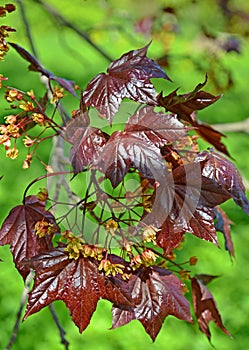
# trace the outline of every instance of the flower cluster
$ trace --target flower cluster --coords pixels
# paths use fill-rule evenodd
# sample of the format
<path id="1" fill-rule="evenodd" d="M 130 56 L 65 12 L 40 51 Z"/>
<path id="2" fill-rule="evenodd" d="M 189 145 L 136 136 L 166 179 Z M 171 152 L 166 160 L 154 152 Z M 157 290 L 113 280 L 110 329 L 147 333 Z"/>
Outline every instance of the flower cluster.
<path id="1" fill-rule="evenodd" d="M 40 238 L 44 237 L 46 235 L 53 235 L 57 230 L 57 226 L 44 220 L 43 220 L 41 221 L 36 222 L 35 227 L 35 232 L 39 237 Z"/>
<path id="2" fill-rule="evenodd" d="M 130 259 L 130 264 L 133 270 L 135 270 L 141 266 L 141 265 L 148 266 L 154 265 L 155 261 L 157 260 L 157 256 L 154 252 L 149 249 L 145 249 L 142 253 L 135 256 Z"/>
<path id="3" fill-rule="evenodd" d="M 15 32 L 15 29 L 9 26 L 0 26 L 0 60 L 4 60 L 4 56 L 5 56 L 9 49 L 9 47 L 6 41 L 6 37 L 10 36 L 9 35 L 9 32 Z"/>
<path id="4" fill-rule="evenodd" d="M 55 103 L 57 102 L 64 97 L 64 89 L 57 86 L 56 85 L 53 89 L 53 93 L 51 101 L 51 103 Z"/>
<path id="5" fill-rule="evenodd" d="M 0 25 L 0 60 L 3 60 L 5 56 L 9 49 L 6 39 L 9 35 L 10 32 L 14 32 L 17 31 L 13 28 L 9 26 L 2 25 L 1 27 Z M 0 17 L 3 17 L 7 15 L 5 14 L 15 11 L 16 7 L 12 4 L 7 4 L 4 6 L 0 6 Z"/>
<path id="6" fill-rule="evenodd" d="M 65 231 L 61 233 L 61 240 L 65 239 L 67 245 L 64 251 L 68 253 L 70 258 L 76 260 L 80 258 L 80 256 L 84 257 L 85 258 L 92 258 L 99 261 L 103 259 L 103 254 L 107 251 L 103 248 L 101 248 L 97 246 L 94 246 L 86 244 L 82 238 L 78 236 L 76 236 L 70 231 Z"/>
<path id="7" fill-rule="evenodd" d="M 38 200 L 42 201 L 42 202 L 47 200 L 48 198 L 48 192 L 46 188 L 40 188 L 40 189 L 36 196 Z"/>
<path id="8" fill-rule="evenodd" d="M 0 144 L 4 144 L 6 151 L 6 156 L 12 159 L 17 159 L 19 152 L 17 148 L 17 141 L 21 136 L 24 145 L 28 150 L 27 155 L 23 163 L 23 168 L 25 169 L 29 168 L 32 161 L 32 154 L 35 153 L 30 151 L 30 148 L 35 145 L 38 146 L 41 140 L 41 135 L 52 122 L 52 120 L 47 117 L 45 113 L 46 104 L 40 104 L 37 100 L 33 90 L 27 92 L 23 92 L 14 88 L 6 88 L 5 95 L 4 95 L 7 102 L 9 102 L 13 111 L 19 110 L 17 113 L 8 115 L 5 118 L 5 124 L 0 125 Z M 45 128 L 39 133 L 39 137 L 30 136 L 27 132 L 31 129 L 37 125 Z M 54 95 L 57 100 L 63 96 L 63 93 L 59 87 L 54 87 Z M 0 81 L 5 80 L 4 76 L 0 76 Z"/>
<path id="9" fill-rule="evenodd" d="M 104 271 L 106 276 L 110 275 L 114 276 L 118 274 L 123 274 L 123 271 L 125 267 L 124 265 L 116 263 L 116 264 L 111 262 L 111 261 L 107 259 L 102 259 L 99 265 L 99 269 L 100 271 L 102 270 Z"/>
<path id="10" fill-rule="evenodd" d="M 142 235 L 143 239 L 143 241 L 144 243 L 149 242 L 153 242 L 151 243 L 156 244 L 156 235 L 159 230 L 155 227 L 151 225 L 147 226 L 144 230 Z"/>
<path id="11" fill-rule="evenodd" d="M 105 225 L 105 229 L 107 234 L 109 233 L 113 236 L 117 230 L 119 226 L 117 222 L 115 220 L 111 219 L 107 221 Z"/>

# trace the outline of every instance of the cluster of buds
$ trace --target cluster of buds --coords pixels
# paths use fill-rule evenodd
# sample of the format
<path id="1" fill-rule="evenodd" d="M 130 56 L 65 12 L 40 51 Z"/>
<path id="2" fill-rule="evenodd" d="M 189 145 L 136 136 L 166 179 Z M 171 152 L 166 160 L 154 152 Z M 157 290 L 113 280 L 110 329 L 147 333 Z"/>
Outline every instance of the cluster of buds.
<path id="1" fill-rule="evenodd" d="M 148 266 L 154 265 L 155 262 L 157 258 L 157 255 L 152 251 L 148 249 L 147 249 L 142 252 L 142 253 L 135 256 L 130 259 L 130 264 L 133 270 L 135 270 L 141 266 L 142 265 L 149 267 Z"/>
<path id="2" fill-rule="evenodd" d="M 76 260 L 80 258 L 81 256 L 85 258 L 92 258 L 96 260 L 101 261 L 103 258 L 104 253 L 106 253 L 106 249 L 97 246 L 91 245 L 86 244 L 82 238 L 78 236 L 76 236 L 70 231 L 65 231 L 61 233 L 61 240 L 65 239 L 67 245 L 64 251 L 68 253 L 70 258 Z"/>
<path id="3" fill-rule="evenodd" d="M 11 105 L 13 109 L 19 108 L 21 111 L 15 115 L 11 114 L 5 117 L 5 124 L 0 125 L 0 144 L 4 144 L 6 151 L 6 156 L 12 159 L 16 159 L 19 153 L 16 147 L 16 140 L 24 135 L 23 140 L 25 147 L 30 148 L 37 142 L 36 138 L 33 139 L 26 134 L 26 131 L 36 125 L 45 126 L 47 122 L 47 118 L 44 114 L 40 112 L 41 108 L 37 102 L 33 91 L 32 90 L 26 93 L 13 88 L 7 88 L 5 92 L 5 99 L 10 103 L 17 102 L 17 105 Z M 32 156 L 29 151 L 23 163 L 23 168 L 25 169 L 29 168 L 32 160 Z M 14 140 L 14 145 L 15 146 L 11 147 L 11 140 Z"/>
<path id="4" fill-rule="evenodd" d="M 5 146 L 6 152 L 8 149 L 9 151 L 6 155 L 12 159 L 16 158 L 18 154 L 18 152 L 14 152 L 13 148 L 11 151 L 9 149 L 11 144 L 11 138 L 16 139 L 20 137 L 20 129 L 18 125 L 16 116 L 14 115 L 10 115 L 5 117 L 5 124 L 0 125 L 0 144 L 2 144 Z M 15 156 L 12 155 L 15 153 Z"/>
<path id="5" fill-rule="evenodd" d="M 116 264 L 111 262 L 111 261 L 107 259 L 102 259 L 99 265 L 99 270 L 104 272 L 106 276 L 110 275 L 114 276 L 118 274 L 119 274 L 123 275 L 125 266 L 121 264 L 116 263 Z"/>
<path id="6" fill-rule="evenodd" d="M 82 248 L 82 254 L 85 258 L 89 258 L 90 257 L 96 260 L 101 261 L 103 258 L 103 256 L 106 252 L 106 250 L 107 249 L 96 246 L 88 245 L 89 244 L 84 244 L 84 246 Z"/>
<path id="7" fill-rule="evenodd" d="M 14 32 L 17 31 L 13 28 L 9 26 L 2 25 L 1 27 L 0 25 L 0 60 L 3 60 L 5 56 L 9 49 L 8 45 L 7 44 L 6 39 L 9 35 L 10 32 Z M 3 17 L 7 15 L 5 14 L 15 11 L 16 7 L 12 4 L 7 4 L 4 6 L 0 6 L 0 17 Z"/>
<path id="8" fill-rule="evenodd" d="M 44 237 L 46 235 L 53 235 L 57 230 L 57 229 L 56 225 L 48 222 L 44 220 L 36 222 L 35 227 L 35 232 L 39 237 L 40 238 Z"/>
<path id="9" fill-rule="evenodd" d="M 51 101 L 51 103 L 55 103 L 57 102 L 64 97 L 64 89 L 60 87 L 56 86 L 53 89 L 53 93 Z"/>
<path id="10" fill-rule="evenodd" d="M 11 103 L 11 102 L 22 101 L 23 99 L 23 93 L 19 91 L 16 89 L 6 89 L 4 96 L 7 101 Z"/>
<path id="11" fill-rule="evenodd" d="M 8 26 L 2 25 L 4 26 L 0 26 L 0 60 L 4 60 L 4 56 L 5 56 L 9 49 L 9 47 L 6 41 L 6 37 L 8 37 L 10 32 L 15 32 L 15 29 L 9 26 Z M 1 11 L 1 7 L 0 9 Z"/>
<path id="12" fill-rule="evenodd" d="M 151 225 L 150 225 L 146 227 L 143 232 L 142 237 L 144 243 L 151 242 L 156 245 L 156 238 L 157 232 L 160 230 L 155 227 Z"/>
<path id="13" fill-rule="evenodd" d="M 45 202 L 48 198 L 48 192 L 46 188 L 40 188 L 40 189 L 36 196 L 38 200 L 43 201 L 41 202 Z"/>
<path id="14" fill-rule="evenodd" d="M 105 230 L 107 234 L 109 233 L 113 236 L 117 230 L 119 226 L 117 222 L 115 220 L 111 219 L 107 221 L 105 225 Z"/>
<path id="15" fill-rule="evenodd" d="M 83 248 L 84 240 L 80 237 L 75 236 L 71 231 L 65 231 L 60 234 L 62 235 L 61 239 L 65 238 L 64 239 L 66 240 L 67 246 L 65 249 L 65 253 L 66 251 L 69 255 L 69 258 L 77 260 L 80 257 L 83 250 Z"/>

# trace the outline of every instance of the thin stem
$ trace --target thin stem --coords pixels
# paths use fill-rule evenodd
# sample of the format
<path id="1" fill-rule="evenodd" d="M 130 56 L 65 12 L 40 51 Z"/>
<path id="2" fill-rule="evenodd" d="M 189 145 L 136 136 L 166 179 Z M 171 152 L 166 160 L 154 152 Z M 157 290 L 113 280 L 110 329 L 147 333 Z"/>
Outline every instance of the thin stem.
<path id="1" fill-rule="evenodd" d="M 34 272 L 32 270 L 27 277 L 25 281 L 25 283 L 21 298 L 20 303 L 19 309 L 16 316 L 16 320 L 14 325 L 11 337 L 8 344 L 5 348 L 5 350 L 10 350 L 14 343 L 15 343 L 16 337 L 17 337 L 20 325 L 22 313 L 28 297 L 28 295 L 30 288 L 31 283 L 34 276 Z"/>
<path id="2" fill-rule="evenodd" d="M 49 304 L 49 309 L 53 318 L 54 321 L 59 331 L 60 336 L 61 340 L 61 344 L 63 344 L 65 348 L 65 350 L 68 350 L 69 348 L 69 343 L 66 338 L 66 333 L 59 320 L 55 310 L 53 304 Z"/>
<path id="3" fill-rule="evenodd" d="M 35 48 L 31 33 L 30 29 L 30 25 L 29 24 L 26 16 L 26 12 L 24 7 L 23 2 L 22 0 L 17 0 L 15 1 L 19 4 L 21 16 L 23 21 L 26 33 L 30 46 L 32 52 L 35 57 L 38 57 L 37 52 Z"/>
<path id="4" fill-rule="evenodd" d="M 33 1 L 39 4 L 48 12 L 54 17 L 56 18 L 58 22 L 74 31 L 76 33 L 88 43 L 99 53 L 106 59 L 110 62 L 114 61 L 113 60 L 105 51 L 94 43 L 86 32 L 80 29 L 66 19 L 54 8 L 41 0 L 35 0 Z"/>
<path id="5" fill-rule="evenodd" d="M 69 172 L 59 172 L 49 173 L 38 177 L 29 183 L 29 184 L 25 189 L 23 196 L 23 204 L 25 204 L 25 200 L 27 193 L 32 186 L 39 181 L 45 179 L 49 177 L 58 175 L 67 174 L 74 173 L 71 171 L 67 171 Z"/>

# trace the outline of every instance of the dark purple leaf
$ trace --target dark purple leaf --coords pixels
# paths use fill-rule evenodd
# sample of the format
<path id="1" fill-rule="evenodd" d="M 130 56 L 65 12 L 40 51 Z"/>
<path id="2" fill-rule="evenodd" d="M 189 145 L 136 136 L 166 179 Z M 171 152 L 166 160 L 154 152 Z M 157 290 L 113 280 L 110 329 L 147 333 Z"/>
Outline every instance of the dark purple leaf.
<path id="1" fill-rule="evenodd" d="M 202 175 L 202 170 L 203 164 L 201 163 L 191 163 L 179 166 L 166 176 L 164 182 L 162 181 L 156 190 L 153 199 L 152 211 L 143 220 L 147 225 L 152 224 L 161 229 L 157 234 L 158 243 L 164 250 L 166 255 L 181 242 L 182 235 L 187 231 L 202 239 L 210 241 L 217 245 L 216 231 L 214 226 L 213 207 L 222 203 L 231 197 L 230 193 L 216 181 Z"/>
<path id="2" fill-rule="evenodd" d="M 243 184 L 241 176 L 236 168 L 229 160 L 214 152 L 209 153 L 203 150 L 197 158 L 197 161 L 205 160 L 205 165 L 202 172 L 203 176 L 207 177 L 215 181 L 225 188 L 234 200 L 236 204 L 240 206 L 245 212 L 245 213 L 249 215 L 249 201 L 245 193 L 245 188 Z"/>
<path id="3" fill-rule="evenodd" d="M 51 237 L 47 237 L 39 238 L 34 229 L 36 222 L 44 220 L 55 225 L 55 220 L 52 214 L 45 210 L 45 203 L 38 200 L 36 196 L 30 196 L 25 199 L 25 204 L 17 206 L 11 210 L 8 216 L 3 223 L 0 232 L 0 245 L 5 245 L 10 244 L 11 249 L 16 267 L 24 279 L 27 277 L 30 269 L 23 265 L 24 261 L 42 252 L 46 251 L 51 248 L 48 245 L 51 240 Z"/>
<path id="4" fill-rule="evenodd" d="M 176 141 L 185 137 L 186 136 L 187 128 L 177 119 L 175 115 L 169 114 L 158 113 L 154 112 L 154 107 L 145 106 L 141 109 L 131 117 L 128 120 L 125 127 L 126 132 L 136 132 L 144 137 L 145 136 L 154 144 L 158 147 L 162 147 L 167 143 Z"/>
<path id="5" fill-rule="evenodd" d="M 225 154 L 226 155 L 230 156 L 230 155 L 226 147 L 221 140 L 222 137 L 226 137 L 227 136 L 223 134 L 216 130 L 208 124 L 195 121 L 193 124 L 197 133 L 205 140 L 215 147 L 217 150 Z"/>
<path id="6" fill-rule="evenodd" d="M 66 137 L 69 142 L 73 145 L 70 151 L 70 160 L 73 167 L 74 173 L 78 173 L 84 170 L 84 168 L 94 162 L 95 159 L 99 157 L 102 152 L 105 145 L 109 137 L 106 133 L 102 132 L 100 129 L 88 126 L 88 116 L 86 112 L 81 114 L 77 117 L 72 119 L 68 124 L 66 128 Z"/>
<path id="7" fill-rule="evenodd" d="M 210 342 L 211 334 L 209 329 L 209 325 L 210 321 L 214 321 L 214 322 L 225 334 L 230 335 L 228 331 L 224 326 L 219 312 L 215 301 L 212 294 L 206 286 L 201 280 L 195 277 L 191 279 L 192 289 L 192 295 L 194 308 L 195 312 L 199 325 L 200 329 L 207 337 Z"/>
<path id="8" fill-rule="evenodd" d="M 144 46 L 146 47 L 137 50 L 133 50 L 125 54 L 117 60 L 111 63 L 107 71 L 107 74 L 103 73 L 99 74 L 94 78 L 90 82 L 83 93 L 83 98 L 86 106 L 94 106 L 111 124 L 115 114 L 118 110 L 123 98 L 128 98 L 138 102 L 154 105 L 156 105 L 157 101 L 154 88 L 150 81 L 151 78 L 162 78 L 170 80 L 161 67 L 154 61 L 146 57 L 147 52 L 149 45 Z"/>
<path id="9" fill-rule="evenodd" d="M 209 125 L 198 121 L 194 112 L 201 110 L 207 107 L 217 101 L 222 96 L 214 96 L 211 94 L 204 91 L 199 90 L 206 84 L 207 78 L 204 82 L 197 85 L 193 91 L 187 94 L 177 95 L 177 90 L 174 91 L 167 96 L 163 97 L 161 92 L 158 96 L 158 104 L 166 108 L 166 110 L 170 111 L 177 114 L 179 118 L 184 120 L 191 124 L 199 135 L 212 145 L 218 150 L 229 156 L 229 153 L 226 147 L 221 141 L 221 137 L 225 137 L 226 136 L 213 128 Z"/>
<path id="10" fill-rule="evenodd" d="M 56 76 L 48 70 L 44 69 L 37 59 L 25 49 L 19 45 L 14 43 L 9 43 L 19 54 L 23 58 L 30 63 L 30 64 L 28 68 L 32 71 L 38 72 L 47 77 L 48 79 L 56 81 L 58 84 L 74 96 L 77 97 L 77 95 L 74 88 L 74 82 L 66 79 L 62 78 Z"/>
<path id="11" fill-rule="evenodd" d="M 148 141 L 147 137 L 141 137 L 140 133 L 124 132 L 118 131 L 113 133 L 103 149 L 99 157 L 96 161 L 94 166 L 100 169 L 111 182 L 114 188 L 122 181 L 128 170 L 132 167 L 134 167 L 139 170 L 144 177 L 153 179 L 161 172 L 165 171 L 165 165 L 159 149 L 155 145 Z"/>
<path id="12" fill-rule="evenodd" d="M 189 308 L 189 303 L 182 293 L 180 280 L 169 271 L 158 267 L 152 267 L 148 268 L 141 268 L 134 274 L 130 278 L 128 282 L 128 288 L 135 303 L 134 310 L 130 311 L 117 307 L 113 307 L 112 311 L 113 317 L 112 329 L 126 324 L 135 318 L 140 321 L 144 327 L 146 331 L 154 341 L 160 330 L 165 319 L 168 315 L 172 315 L 182 320 L 192 322 L 192 319 Z"/>
<path id="13" fill-rule="evenodd" d="M 194 111 L 201 110 L 212 104 L 218 100 L 222 96 L 214 96 L 211 94 L 204 91 L 200 91 L 205 85 L 207 81 L 207 76 L 205 81 L 197 85 L 193 91 L 189 93 L 177 95 L 178 88 L 168 95 L 163 97 L 161 92 L 158 96 L 158 105 L 166 108 L 167 110 L 177 114 L 181 118 L 191 123 L 191 115 Z"/>
<path id="14" fill-rule="evenodd" d="M 234 257 L 235 256 L 234 252 L 234 248 L 233 241 L 232 242 L 230 227 L 233 222 L 229 219 L 225 212 L 219 207 L 215 207 L 217 208 L 214 208 L 214 216 L 216 220 L 215 225 L 215 229 L 223 233 L 225 240 L 225 247 L 229 252 L 230 256 Z"/>
<path id="15" fill-rule="evenodd" d="M 72 259 L 65 253 L 63 248 L 56 248 L 51 251 L 30 260 L 28 265 L 36 271 L 34 286 L 30 293 L 27 307 L 24 319 L 38 311 L 55 300 L 60 300 L 64 301 L 71 314 L 72 319 L 82 333 L 87 326 L 96 308 L 99 299 L 104 298 L 123 308 L 131 308 L 132 302 L 129 297 L 123 292 L 126 282 L 105 276 L 99 271 L 98 266 L 99 262 L 92 259 L 86 259 L 82 257 L 76 260 Z"/>

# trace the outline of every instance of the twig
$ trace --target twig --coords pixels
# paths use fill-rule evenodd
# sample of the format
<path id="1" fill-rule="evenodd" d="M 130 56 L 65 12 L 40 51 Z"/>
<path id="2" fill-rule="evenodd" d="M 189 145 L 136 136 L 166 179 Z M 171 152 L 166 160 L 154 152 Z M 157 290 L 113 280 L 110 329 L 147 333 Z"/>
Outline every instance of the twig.
<path id="1" fill-rule="evenodd" d="M 229 123 L 217 124 L 213 124 L 214 128 L 221 132 L 242 132 L 249 133 L 249 118 L 246 119 L 242 121 Z"/>
<path id="2" fill-rule="evenodd" d="M 60 22 L 60 23 L 74 31 L 76 33 L 87 42 L 99 53 L 110 62 L 114 61 L 113 60 L 105 51 L 93 42 L 88 34 L 84 31 L 80 29 L 73 24 L 67 20 L 57 11 L 53 7 L 46 3 L 41 0 L 35 0 L 33 1 L 43 6 L 44 10 L 45 9 Z"/>
<path id="3" fill-rule="evenodd" d="M 8 344 L 5 349 L 6 350 L 10 350 L 15 341 L 18 334 L 22 313 L 24 307 L 26 303 L 28 295 L 30 288 L 31 283 L 34 276 L 34 272 L 32 270 L 27 277 L 25 281 L 25 285 L 23 290 L 21 298 L 20 303 L 19 309 L 16 316 L 16 320 L 14 325 L 11 337 Z"/>
<path id="4" fill-rule="evenodd" d="M 61 342 L 65 347 L 65 350 L 69 350 L 69 343 L 65 337 L 66 333 L 64 329 L 60 323 L 60 322 L 57 315 L 53 304 L 49 304 L 49 309 L 53 318 L 54 321 L 58 329 L 60 334 Z"/>
<path id="5" fill-rule="evenodd" d="M 35 57 L 38 57 L 37 52 L 35 48 L 31 33 L 30 29 L 30 25 L 29 24 L 26 16 L 26 12 L 24 7 L 23 2 L 22 0 L 16 0 L 20 7 L 21 16 L 23 21 L 26 33 L 30 46 L 32 52 Z"/>

